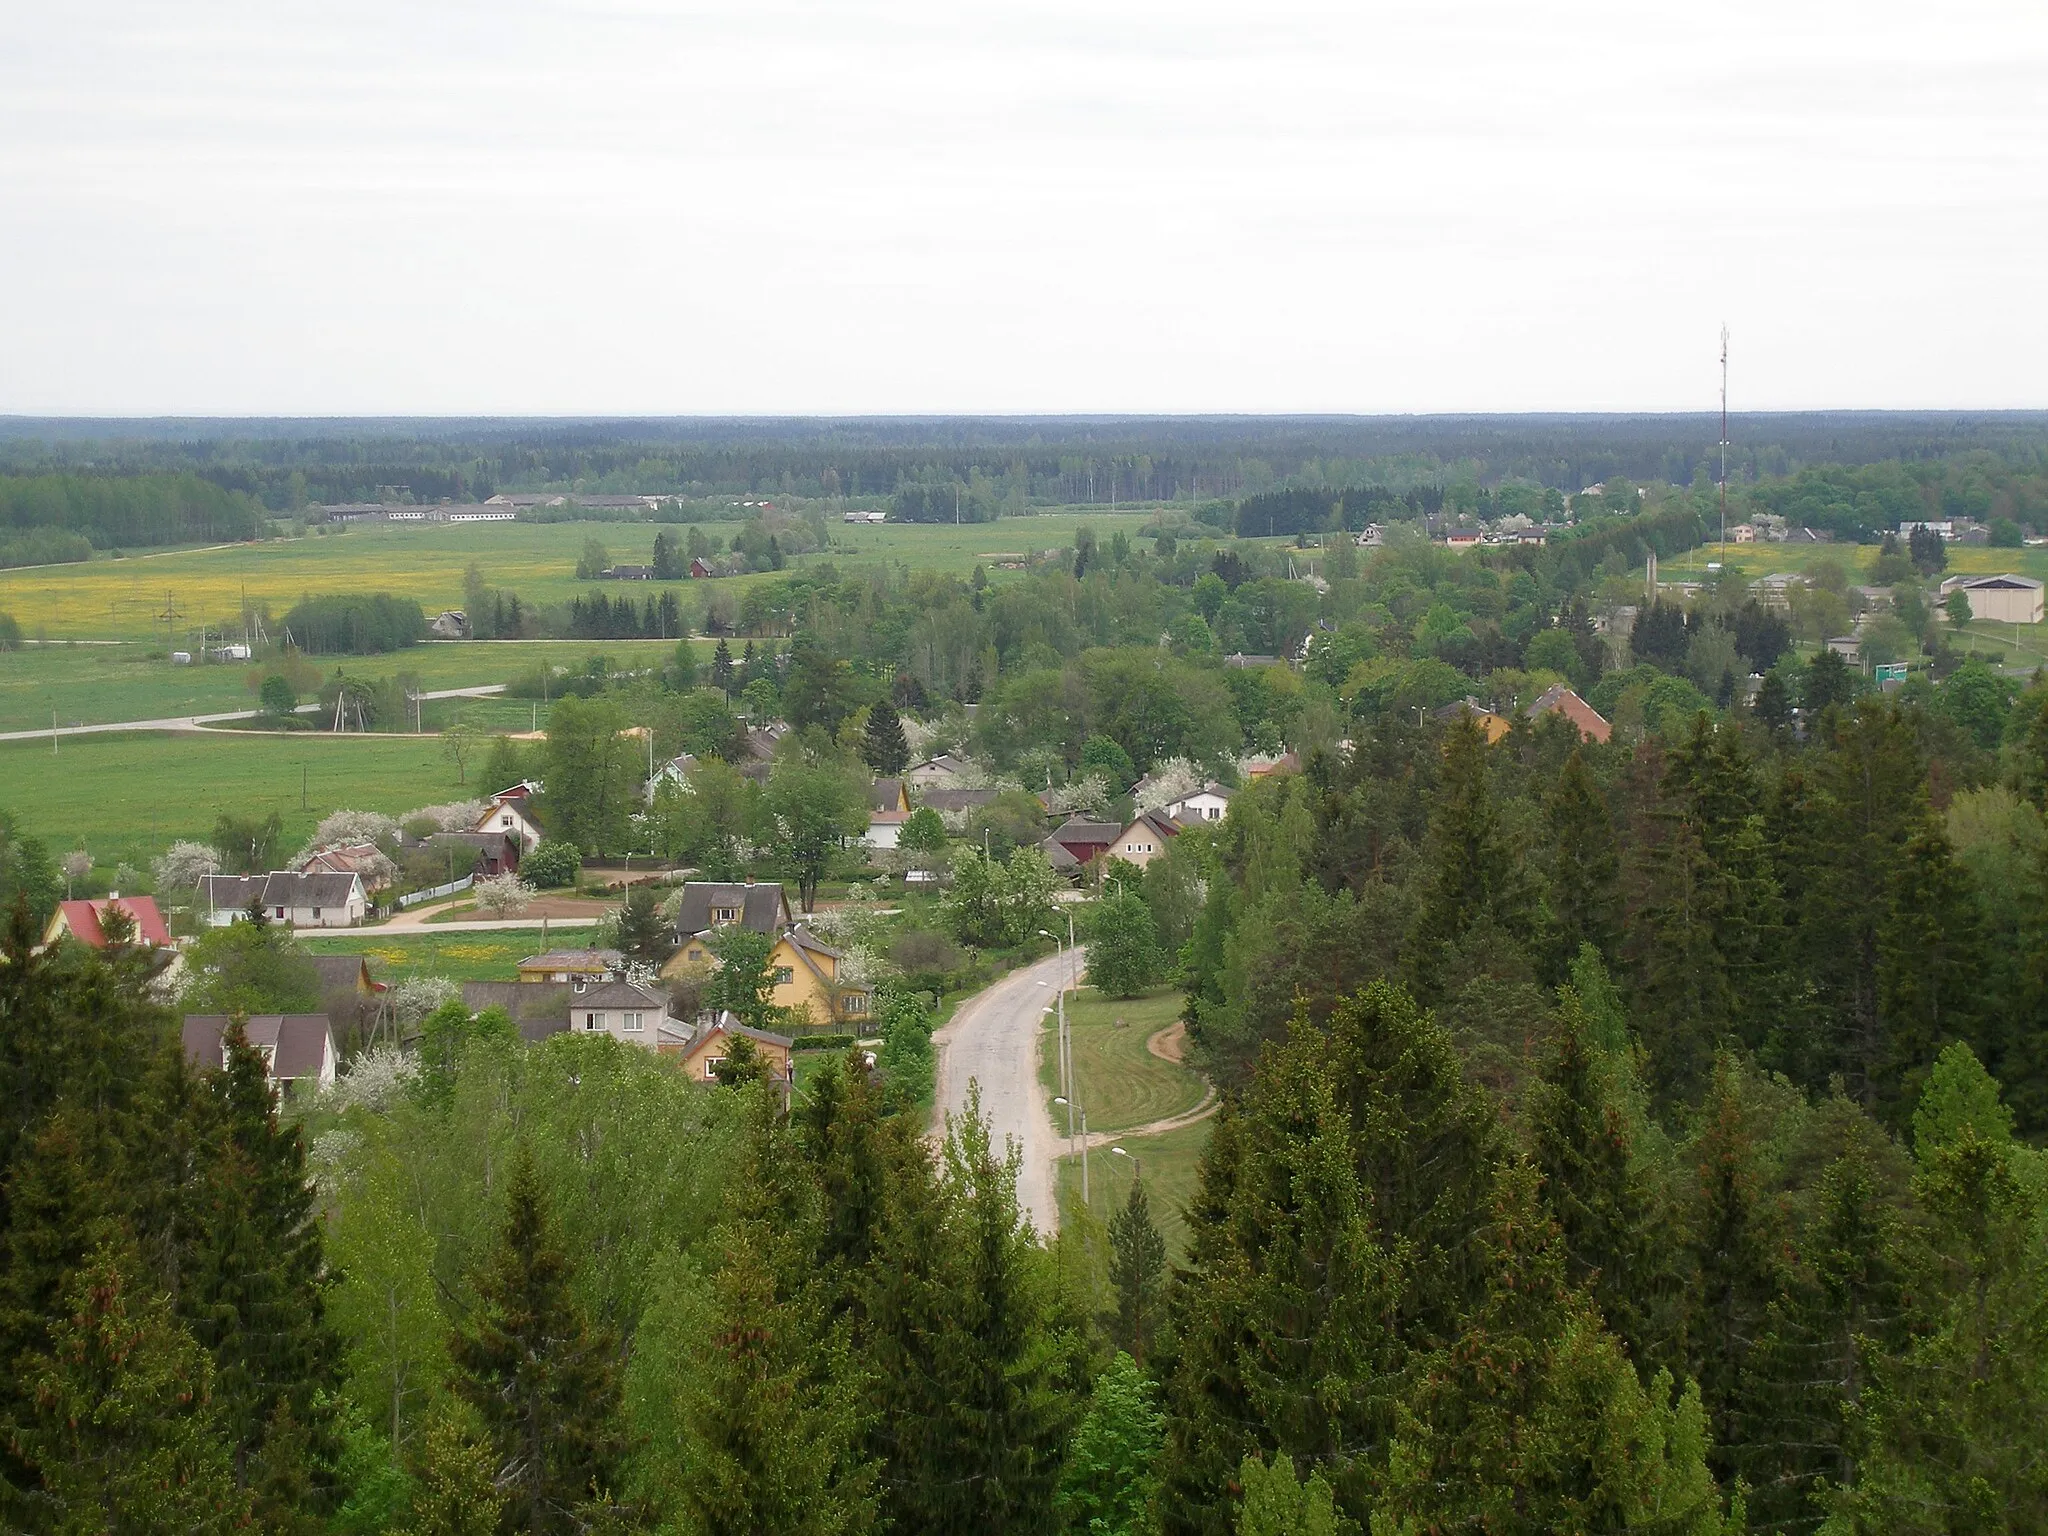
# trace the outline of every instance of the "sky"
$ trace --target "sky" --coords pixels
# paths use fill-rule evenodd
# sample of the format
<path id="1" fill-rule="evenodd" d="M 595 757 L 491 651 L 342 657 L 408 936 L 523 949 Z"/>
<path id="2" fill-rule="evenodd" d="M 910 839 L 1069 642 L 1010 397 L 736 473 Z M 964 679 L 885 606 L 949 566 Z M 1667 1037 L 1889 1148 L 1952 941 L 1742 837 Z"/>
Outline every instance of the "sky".
<path id="1" fill-rule="evenodd" d="M 18 1 L 0 8 L 0 414 L 784 414 L 1702 410 L 1716 403 L 1724 322 L 1737 408 L 2048 407 L 2048 7 L 2039 0 L 1712 0 L 1430 0 L 1426 3 L 976 0 L 562 0 Z"/>

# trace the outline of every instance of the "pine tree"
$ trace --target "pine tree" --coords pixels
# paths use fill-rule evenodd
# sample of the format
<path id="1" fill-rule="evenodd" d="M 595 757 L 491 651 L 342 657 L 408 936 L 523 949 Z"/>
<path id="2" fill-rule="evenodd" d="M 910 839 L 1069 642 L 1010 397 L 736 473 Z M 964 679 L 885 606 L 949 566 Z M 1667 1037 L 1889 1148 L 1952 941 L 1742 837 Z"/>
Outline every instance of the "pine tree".
<path id="1" fill-rule="evenodd" d="M 1579 749 L 1572 750 L 1543 808 L 1551 843 L 1544 946 L 1554 983 L 1588 943 L 1611 965 L 1616 955 L 1619 938 L 1619 858 L 1611 815 Z"/>
<path id="2" fill-rule="evenodd" d="M 1166 1273 L 1165 1243 L 1152 1219 L 1142 1179 L 1134 1179 L 1124 1206 L 1113 1216 L 1109 1226 L 1110 1249 L 1109 1278 L 1117 1303 L 1111 1338 L 1142 1367 L 1155 1332 Z"/>
<path id="3" fill-rule="evenodd" d="M 612 1339 L 589 1323 L 569 1291 L 570 1265 L 549 1230 L 545 1201 L 531 1157 L 522 1145 L 512 1169 L 503 1237 L 475 1280 L 476 1302 L 468 1324 L 451 1337 L 452 1387 L 482 1418 L 496 1457 L 495 1483 L 506 1496 L 505 1526 L 534 1533 L 572 1531 L 580 1508 L 610 1490 L 620 1449 L 615 1421 L 619 1396 Z"/>
<path id="4" fill-rule="evenodd" d="M 630 888 L 621 906 L 617 922 L 616 944 L 623 954 L 649 965 L 659 967 L 675 950 L 672 927 L 659 915 L 659 899 L 651 886 L 644 883 Z"/>
<path id="5" fill-rule="evenodd" d="M 236 1477 L 257 1490 L 265 1522 L 281 1528 L 295 1523 L 306 1503 L 324 1504 L 335 1453 L 333 1392 L 339 1381 L 340 1341 L 323 1315 L 327 1277 L 303 1143 L 296 1127 L 280 1127 L 262 1056 L 250 1046 L 237 1019 L 226 1036 L 227 1065 L 206 1082 L 204 1120 L 208 1159 L 192 1241 L 182 1260 L 185 1278 L 177 1300 L 180 1314 L 212 1358 L 219 1414 L 233 1449 Z"/>
<path id="6" fill-rule="evenodd" d="M 890 776 L 900 774 L 909 761 L 909 748 L 900 718 L 889 700 L 878 700 L 870 707 L 861 749 L 861 757 L 877 775 Z"/>
<path id="7" fill-rule="evenodd" d="M 731 697 L 736 693 L 734 660 L 725 638 L 720 637 L 715 648 L 710 674 L 710 685 Z"/>
<path id="8" fill-rule="evenodd" d="M 165 1302 L 137 1289 L 134 1258 L 102 1247 L 78 1272 L 52 1325 L 47 1349 L 23 1356 L 16 1364 L 27 1408 L 5 1428 L 9 1456 L 39 1477 L 41 1486 L 32 1509 L 10 1511 L 9 1528 L 75 1532 L 171 1531 L 205 1533 L 246 1529 L 252 1519 L 248 1494 L 236 1486 L 230 1447 L 215 1406 L 210 1360 L 171 1315 Z"/>

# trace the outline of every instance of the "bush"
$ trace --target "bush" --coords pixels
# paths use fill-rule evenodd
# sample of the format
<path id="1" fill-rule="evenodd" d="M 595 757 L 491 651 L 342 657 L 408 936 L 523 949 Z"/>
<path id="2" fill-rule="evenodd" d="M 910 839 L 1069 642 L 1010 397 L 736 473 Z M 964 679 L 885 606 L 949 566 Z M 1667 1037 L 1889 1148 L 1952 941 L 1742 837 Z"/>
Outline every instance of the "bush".
<path id="1" fill-rule="evenodd" d="M 573 844 L 560 839 L 543 839 L 522 861 L 520 874 L 536 886 L 542 888 L 555 888 L 575 885 L 580 877 L 581 857 L 579 849 Z"/>
<path id="2" fill-rule="evenodd" d="M 537 893 L 534 885 L 513 872 L 477 879 L 472 887 L 477 907 L 493 916 L 515 916 L 525 910 Z"/>

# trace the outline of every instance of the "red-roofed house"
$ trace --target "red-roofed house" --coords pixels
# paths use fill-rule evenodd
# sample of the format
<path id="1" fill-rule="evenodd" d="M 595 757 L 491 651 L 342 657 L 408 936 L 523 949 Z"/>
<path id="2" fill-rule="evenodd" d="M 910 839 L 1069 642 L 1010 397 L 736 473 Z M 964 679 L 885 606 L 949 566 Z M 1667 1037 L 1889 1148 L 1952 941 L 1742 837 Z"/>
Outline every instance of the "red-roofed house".
<path id="1" fill-rule="evenodd" d="M 1561 683 L 1548 689 L 1527 707 L 1525 714 L 1533 721 L 1552 713 L 1560 714 L 1574 726 L 1583 737 L 1601 743 L 1608 741 L 1612 730 L 1611 724 L 1570 688 Z"/>
<path id="2" fill-rule="evenodd" d="M 166 923 L 153 897 L 111 897 L 100 900 L 74 900 L 60 902 L 46 930 L 43 942 L 47 945 L 67 936 L 96 949 L 105 949 L 110 942 L 103 923 L 103 915 L 110 906 L 125 915 L 133 925 L 135 942 L 147 947 L 168 948 L 172 942 Z"/>

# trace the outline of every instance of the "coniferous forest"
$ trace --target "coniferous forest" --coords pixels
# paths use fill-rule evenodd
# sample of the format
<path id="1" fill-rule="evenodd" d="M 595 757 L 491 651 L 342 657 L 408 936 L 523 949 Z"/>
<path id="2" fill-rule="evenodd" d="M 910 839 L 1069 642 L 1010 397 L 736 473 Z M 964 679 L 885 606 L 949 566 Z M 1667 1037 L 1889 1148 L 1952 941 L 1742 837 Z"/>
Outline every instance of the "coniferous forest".
<path id="1" fill-rule="evenodd" d="M 1241 790 L 1227 821 L 1179 840 L 1139 884 L 1163 934 L 1182 933 L 1191 1035 L 1228 1095 L 1204 1156 L 1184 1254 L 1168 1269 L 1140 1184 L 1114 1219 L 1107 1296 L 1079 1250 L 1019 1223 L 1014 1165 L 971 1116 L 928 1140 L 923 1113 L 849 1053 L 788 1108 L 738 1060 L 727 1089 L 690 1085 L 649 1054 L 595 1038 L 522 1046 L 504 1018 L 444 1009 L 410 1058 L 352 1074 L 315 1111 L 271 1102 L 259 1056 L 231 1034 L 223 1070 L 190 1070 L 135 958 L 37 946 L 24 916 L 0 954 L 0 1158 L 5 1158 L 0 1487 L 8 1529 L 386 1531 L 2027 1532 L 2048 1523 L 2048 1206 L 2044 795 L 2048 716 L 2034 709 L 1997 757 L 1912 701 L 1870 697 L 1776 727 L 1748 712 L 1663 739 L 1591 744 L 1554 716 L 1489 743 L 1473 721 L 1385 714 L 1340 747 Z"/>

